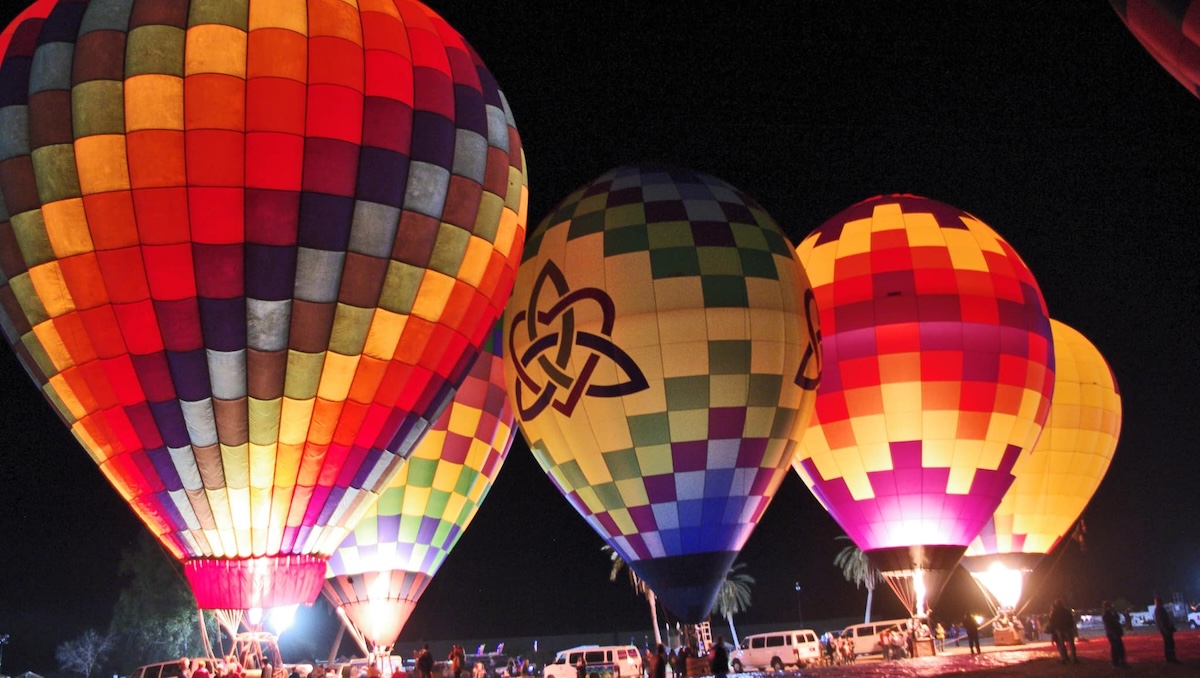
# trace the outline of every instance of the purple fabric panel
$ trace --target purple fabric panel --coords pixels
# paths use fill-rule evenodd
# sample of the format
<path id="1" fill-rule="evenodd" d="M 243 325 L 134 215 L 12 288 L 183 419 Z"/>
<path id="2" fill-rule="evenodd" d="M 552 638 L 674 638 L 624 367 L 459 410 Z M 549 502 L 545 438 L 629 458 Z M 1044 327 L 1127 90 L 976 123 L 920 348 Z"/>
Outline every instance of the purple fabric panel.
<path id="1" fill-rule="evenodd" d="M 690 471 L 705 470 L 707 463 L 707 441 L 671 442 L 672 458 L 672 467 L 675 473 Z"/>
<path id="2" fill-rule="evenodd" d="M 175 468 L 169 452 L 166 447 L 157 447 L 152 449 L 147 449 L 146 454 L 153 467 L 155 475 L 159 477 L 167 490 L 175 491 L 183 489 L 182 482 Z"/>
<path id="3" fill-rule="evenodd" d="M 709 409 L 708 434 L 709 439 L 737 439 L 743 436 L 745 428 L 746 409 L 742 407 L 714 407 Z"/>
<path id="4" fill-rule="evenodd" d="M 297 236 L 299 245 L 310 248 L 331 251 L 343 251 L 347 248 L 353 215 L 354 197 L 334 195 L 304 191 L 300 197 L 299 227 Z"/>
<path id="5" fill-rule="evenodd" d="M 173 382 L 179 399 L 192 402 L 202 400 L 211 396 L 211 389 L 209 379 L 206 352 L 202 349 L 183 352 L 167 351 L 166 356 Z"/>
<path id="6" fill-rule="evenodd" d="M 647 494 L 647 498 L 650 504 L 655 504 L 666 503 L 675 501 L 676 497 L 674 476 L 671 474 L 662 474 L 643 477 L 643 482 Z M 651 514 L 649 519 L 654 520 Z"/>
<path id="7" fill-rule="evenodd" d="M 417 110 L 413 115 L 413 129 L 411 153 L 411 160 L 426 163 L 450 170 L 453 166 L 456 130 L 455 124 L 441 115 L 433 112 Z M 426 69 L 415 69 L 418 78 Z"/>
<path id="8" fill-rule="evenodd" d="M 381 148 L 363 147 L 360 154 L 356 191 L 357 198 L 367 201 L 395 207 L 403 207 L 409 167 L 409 159 L 401 153 Z"/>
<path id="9" fill-rule="evenodd" d="M 245 296 L 250 298 L 269 301 L 278 301 L 291 299 L 293 295 L 297 261 L 297 249 L 292 246 L 277 246 L 247 243 L 245 247 Z"/>
<path id="10" fill-rule="evenodd" d="M 469 86 L 461 85 L 455 85 L 455 126 L 459 129 L 469 130 L 478 134 L 486 140 L 488 136 L 488 122 L 482 93 Z"/>
<path id="11" fill-rule="evenodd" d="M 246 348 L 247 336 L 245 297 L 238 297 L 230 299 L 213 299 L 199 298 L 199 305 L 202 331 L 206 348 L 217 351 L 227 352 L 240 350 Z"/>
<path id="12" fill-rule="evenodd" d="M 695 221 L 690 224 L 694 242 L 697 247 L 725 247 L 736 248 L 737 244 L 733 236 L 732 230 L 729 224 L 713 222 Z"/>

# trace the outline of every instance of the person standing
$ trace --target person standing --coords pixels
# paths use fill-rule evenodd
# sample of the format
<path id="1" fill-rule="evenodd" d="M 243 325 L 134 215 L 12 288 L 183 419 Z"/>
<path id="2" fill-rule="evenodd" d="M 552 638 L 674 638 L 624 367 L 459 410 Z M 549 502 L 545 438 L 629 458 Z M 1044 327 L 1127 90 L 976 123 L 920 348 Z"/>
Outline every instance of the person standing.
<path id="1" fill-rule="evenodd" d="M 416 668 L 420 678 L 432 678 L 433 668 L 434 663 L 432 655 L 429 649 L 428 644 L 424 644 L 418 656 L 416 663 Z"/>
<path id="2" fill-rule="evenodd" d="M 974 616 L 969 613 L 964 616 L 963 625 L 967 637 L 971 655 L 981 654 L 981 650 L 979 642 L 979 628 L 978 623 Z"/>
<path id="3" fill-rule="evenodd" d="M 649 678 L 666 678 L 666 670 L 668 659 L 664 645 L 660 642 L 656 648 L 654 653 L 650 656 L 649 669 Z"/>
<path id="4" fill-rule="evenodd" d="M 1163 639 L 1165 659 L 1168 663 L 1180 663 L 1176 657 L 1174 636 L 1175 626 L 1172 613 L 1163 602 L 1161 597 L 1157 596 L 1154 598 L 1155 606 L 1154 617 L 1156 625 Z"/>
<path id="5" fill-rule="evenodd" d="M 1076 628 L 1072 612 L 1058 599 L 1053 603 L 1050 613 L 1049 626 L 1063 664 L 1068 664 L 1068 645 L 1070 652 L 1070 662 L 1079 663 L 1076 651 Z"/>
<path id="6" fill-rule="evenodd" d="M 715 643 L 711 647 L 709 655 L 710 663 L 710 668 L 715 678 L 723 678 L 728 674 L 729 666 L 728 655 L 722 636 L 717 636 Z"/>
<path id="7" fill-rule="evenodd" d="M 1105 600 L 1103 604 L 1102 620 L 1106 636 L 1110 644 L 1112 665 L 1118 667 L 1127 666 L 1125 647 L 1123 641 L 1124 629 L 1120 614 L 1113 606 L 1112 602 Z"/>
<path id="8" fill-rule="evenodd" d="M 936 624 L 935 628 L 936 648 L 938 652 L 944 652 L 945 648 L 946 631 L 940 620 Z"/>

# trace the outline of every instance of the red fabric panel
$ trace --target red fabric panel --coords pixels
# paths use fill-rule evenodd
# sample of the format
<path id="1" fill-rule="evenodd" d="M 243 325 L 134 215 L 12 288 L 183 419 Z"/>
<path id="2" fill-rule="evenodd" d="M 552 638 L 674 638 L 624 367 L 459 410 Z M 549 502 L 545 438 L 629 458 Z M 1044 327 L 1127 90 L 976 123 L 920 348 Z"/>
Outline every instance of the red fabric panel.
<path id="1" fill-rule="evenodd" d="M 138 241 L 133 199 L 131 191 L 116 191 L 82 196 L 94 248 L 98 250 L 105 250 L 136 245 Z"/>
<path id="2" fill-rule="evenodd" d="M 196 296 L 195 273 L 193 269 L 192 246 L 187 243 L 182 244 L 142 247 L 147 276 L 154 299 L 172 301 Z"/>
<path id="3" fill-rule="evenodd" d="M 187 209 L 187 190 L 181 186 L 162 188 L 133 190 L 133 201 L 139 238 L 142 245 L 160 245 L 187 242 L 190 237 Z"/>
<path id="4" fill-rule="evenodd" d="M 97 252 L 97 258 L 111 301 L 115 304 L 130 303 L 148 299 L 150 294 L 141 256 L 141 247 L 129 247 L 127 248 Z"/>
<path id="5" fill-rule="evenodd" d="M 260 132 L 246 134 L 246 188 L 265 188 L 289 191 L 300 191 L 304 152 L 304 137 L 291 134 Z"/>
<path id="6" fill-rule="evenodd" d="M 243 242 L 245 234 L 244 221 L 245 208 L 243 188 L 233 188 L 197 187 L 193 186 L 187 190 L 188 198 L 187 202 L 193 243 L 226 244 Z M 240 164 L 237 171 L 242 172 Z M 241 184 L 241 175 L 237 181 Z"/>

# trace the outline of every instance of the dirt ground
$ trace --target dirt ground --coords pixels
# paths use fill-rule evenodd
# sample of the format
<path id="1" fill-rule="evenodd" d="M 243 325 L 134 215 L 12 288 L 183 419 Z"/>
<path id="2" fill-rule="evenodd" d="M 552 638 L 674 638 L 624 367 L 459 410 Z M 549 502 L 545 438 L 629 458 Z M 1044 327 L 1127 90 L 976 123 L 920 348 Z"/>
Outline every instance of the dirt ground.
<path id="1" fill-rule="evenodd" d="M 1015 677 L 1019 678 L 1117 676 L 1145 677 L 1172 676 L 1200 676 L 1200 629 L 1176 632 L 1177 658 L 1183 663 L 1176 665 L 1165 662 L 1161 636 L 1152 630 L 1124 636 L 1129 667 L 1118 668 L 1111 665 L 1109 644 L 1103 636 L 1081 639 L 1077 644 L 1078 664 L 1061 665 L 1056 649 L 1047 641 L 1033 642 L 1018 646 L 999 647 L 984 645 L 982 655 L 973 658 L 965 648 L 949 648 L 946 653 L 937 656 L 889 662 L 867 660 L 848 666 L 805 669 L 801 675 L 819 677 L 863 677 L 884 676 L 917 677 L 948 675 L 988 678 Z"/>

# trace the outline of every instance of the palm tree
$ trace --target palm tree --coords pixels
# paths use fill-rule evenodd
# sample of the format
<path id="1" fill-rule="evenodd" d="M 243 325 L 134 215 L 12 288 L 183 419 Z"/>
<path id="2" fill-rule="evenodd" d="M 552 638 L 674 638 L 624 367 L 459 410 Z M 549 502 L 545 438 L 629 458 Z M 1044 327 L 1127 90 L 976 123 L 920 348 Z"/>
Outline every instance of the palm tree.
<path id="1" fill-rule="evenodd" d="M 654 593 L 644 581 L 639 578 L 632 568 L 627 568 L 628 574 L 631 584 L 636 592 L 646 597 L 649 604 L 655 635 L 656 645 L 662 643 L 661 634 L 658 624 L 657 607 L 657 599 Z M 619 553 L 607 544 L 601 547 L 602 552 L 608 552 L 611 564 L 610 575 L 610 582 L 615 582 L 619 572 L 627 565 Z"/>
<path id="2" fill-rule="evenodd" d="M 732 619 L 733 615 L 747 610 L 751 603 L 750 587 L 755 583 L 754 577 L 744 572 L 737 572 L 746 565 L 740 562 L 733 564 L 727 572 L 719 588 L 714 610 L 727 621 L 734 646 L 739 647 L 740 643 Z"/>
<path id="3" fill-rule="evenodd" d="M 865 585 L 868 593 L 864 618 L 864 623 L 870 622 L 873 593 L 877 584 L 882 581 L 882 572 L 871 563 L 864 552 L 856 545 L 852 543 L 839 551 L 832 564 L 841 568 L 845 579 L 849 582 L 855 583 L 857 587 Z M 849 537 L 842 535 L 836 539 L 850 541 Z"/>

